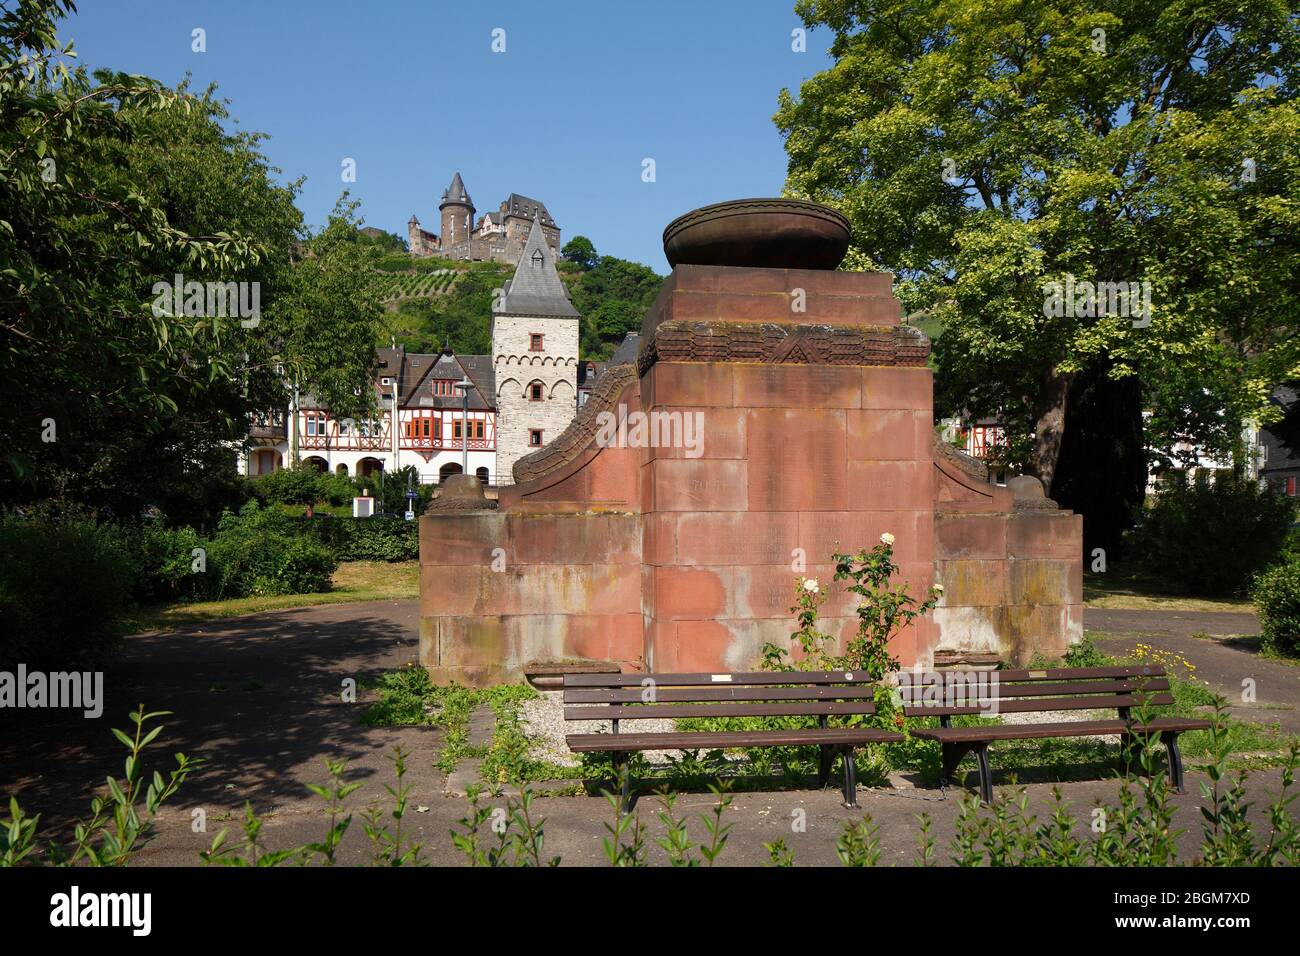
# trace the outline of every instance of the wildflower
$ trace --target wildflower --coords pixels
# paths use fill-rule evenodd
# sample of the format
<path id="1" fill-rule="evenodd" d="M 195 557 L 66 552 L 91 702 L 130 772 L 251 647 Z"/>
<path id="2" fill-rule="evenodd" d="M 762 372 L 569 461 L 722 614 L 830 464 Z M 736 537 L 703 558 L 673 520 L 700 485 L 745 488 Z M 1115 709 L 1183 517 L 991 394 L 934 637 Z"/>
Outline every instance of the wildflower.
<path id="1" fill-rule="evenodd" d="M 819 593 L 819 584 L 817 580 L 809 578 L 804 580 L 803 584 L 803 588 L 806 592 L 813 593 Z"/>

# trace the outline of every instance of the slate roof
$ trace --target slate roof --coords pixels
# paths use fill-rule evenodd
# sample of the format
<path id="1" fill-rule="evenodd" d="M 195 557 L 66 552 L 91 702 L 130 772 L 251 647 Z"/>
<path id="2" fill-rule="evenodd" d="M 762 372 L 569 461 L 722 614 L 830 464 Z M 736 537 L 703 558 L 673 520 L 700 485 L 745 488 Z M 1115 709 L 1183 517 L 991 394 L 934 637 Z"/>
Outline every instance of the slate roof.
<path id="1" fill-rule="evenodd" d="M 535 217 L 514 275 L 506 286 L 503 307 L 497 314 L 510 315 L 575 317 L 579 315 L 568 298 L 567 292 L 556 270 L 553 253 L 546 242 L 539 218 Z"/>
<path id="2" fill-rule="evenodd" d="M 442 199 L 442 204 L 455 203 L 462 203 L 471 206 L 473 205 L 464 185 L 460 173 L 457 171 L 454 175 L 452 182 L 448 188 L 444 193 Z"/>
<path id="3" fill-rule="evenodd" d="M 504 213 L 508 215 L 530 219 L 540 218 L 543 225 L 553 228 L 558 228 L 543 202 L 512 192 L 502 205 Z"/>
<path id="4" fill-rule="evenodd" d="M 458 356 L 449 352 L 435 354 L 410 353 L 405 356 L 404 371 L 399 383 L 399 403 L 403 408 L 459 409 L 463 407 L 459 390 L 448 396 L 433 394 L 432 383 L 435 379 L 459 381 L 465 376 L 476 386 L 469 392 L 469 409 L 484 410 L 495 408 L 489 356 Z M 483 371 L 484 366 L 489 371 L 486 376 Z"/>
<path id="5" fill-rule="evenodd" d="M 640 345 L 640 334 L 636 332 L 627 332 L 623 341 L 622 341 L 611 356 L 607 364 L 611 366 L 622 364 L 634 364 L 638 357 Z"/>

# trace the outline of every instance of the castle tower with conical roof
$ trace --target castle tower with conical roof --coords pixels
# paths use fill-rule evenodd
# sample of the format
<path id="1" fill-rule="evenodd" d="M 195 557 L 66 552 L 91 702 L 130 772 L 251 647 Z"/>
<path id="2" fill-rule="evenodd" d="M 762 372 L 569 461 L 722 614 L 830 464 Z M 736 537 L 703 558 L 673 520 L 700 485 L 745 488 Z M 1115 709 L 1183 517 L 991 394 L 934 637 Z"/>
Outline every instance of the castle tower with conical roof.
<path id="1" fill-rule="evenodd" d="M 459 172 L 457 170 L 450 185 L 443 195 L 439 208 L 441 215 L 441 245 L 444 255 L 457 258 L 456 247 L 468 242 L 473 232 L 475 208 L 466 190 Z"/>
<path id="2" fill-rule="evenodd" d="M 504 287 L 500 302 L 494 305 L 492 324 L 492 352 L 497 398 L 496 473 L 499 482 L 510 482 L 514 462 L 556 438 L 573 419 L 577 404 L 577 373 L 580 318 L 556 270 L 554 250 L 550 247 L 539 216 L 535 216 L 512 280 Z"/>

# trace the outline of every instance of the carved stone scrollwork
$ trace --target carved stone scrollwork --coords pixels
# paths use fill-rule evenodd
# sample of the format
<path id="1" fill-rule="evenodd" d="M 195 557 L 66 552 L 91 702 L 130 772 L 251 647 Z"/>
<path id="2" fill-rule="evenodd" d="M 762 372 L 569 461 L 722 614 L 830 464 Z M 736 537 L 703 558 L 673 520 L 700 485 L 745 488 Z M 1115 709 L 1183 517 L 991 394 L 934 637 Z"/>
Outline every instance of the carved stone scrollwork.
<path id="1" fill-rule="evenodd" d="M 642 347 L 638 359 L 638 370 L 642 375 L 657 361 L 688 362 L 758 362 L 762 363 L 888 366 L 925 366 L 930 350 L 929 341 L 922 331 L 912 326 L 838 326 L 796 323 L 758 323 L 715 321 L 666 321 L 657 326 Z"/>
<path id="2" fill-rule="evenodd" d="M 608 368 L 597 380 L 587 400 L 572 421 L 556 439 L 542 448 L 519 459 L 513 464 L 512 475 L 517 484 L 541 478 L 567 465 L 578 457 L 594 441 L 598 426 L 597 417 L 601 411 L 615 411 L 618 399 L 626 387 L 637 380 L 637 372 L 632 364 L 623 364 Z"/>

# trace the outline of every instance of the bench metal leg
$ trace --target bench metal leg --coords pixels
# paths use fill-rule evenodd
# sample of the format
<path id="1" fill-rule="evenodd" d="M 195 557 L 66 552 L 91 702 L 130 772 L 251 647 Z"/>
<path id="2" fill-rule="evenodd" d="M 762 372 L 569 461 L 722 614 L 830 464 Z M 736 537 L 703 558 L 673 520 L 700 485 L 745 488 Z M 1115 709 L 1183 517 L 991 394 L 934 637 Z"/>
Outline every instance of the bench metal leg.
<path id="1" fill-rule="evenodd" d="M 834 755 L 834 749 L 832 745 L 824 744 L 820 746 L 820 759 L 818 777 L 818 784 L 820 788 L 825 788 L 828 782 Z"/>
<path id="2" fill-rule="evenodd" d="M 991 772 L 988 760 L 988 743 L 982 743 L 974 747 L 979 767 L 980 789 L 981 798 L 985 805 L 992 805 L 993 799 Z"/>
<path id="3" fill-rule="evenodd" d="M 854 808 L 858 806 L 856 797 L 857 781 L 856 768 L 852 746 L 846 746 L 842 749 L 844 766 L 844 782 L 843 786 L 844 806 L 848 808 Z"/>
<path id="4" fill-rule="evenodd" d="M 1183 767 L 1178 742 L 1178 732 L 1163 732 L 1161 736 L 1167 752 L 1169 780 L 1172 789 L 1178 793 L 1185 793 Z"/>
<path id="5" fill-rule="evenodd" d="M 988 742 L 941 742 L 942 764 L 942 783 L 955 782 L 955 774 L 958 766 L 965 755 L 973 752 L 977 760 L 979 771 L 979 782 L 981 799 L 986 804 L 992 804 L 992 789 L 991 772 L 988 761 Z"/>
<path id="6" fill-rule="evenodd" d="M 944 783 L 951 781 L 955 782 L 954 775 L 962 758 L 973 749 L 973 745 L 968 743 L 959 743 L 941 742 L 942 764 L 941 778 Z"/>

